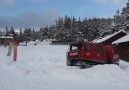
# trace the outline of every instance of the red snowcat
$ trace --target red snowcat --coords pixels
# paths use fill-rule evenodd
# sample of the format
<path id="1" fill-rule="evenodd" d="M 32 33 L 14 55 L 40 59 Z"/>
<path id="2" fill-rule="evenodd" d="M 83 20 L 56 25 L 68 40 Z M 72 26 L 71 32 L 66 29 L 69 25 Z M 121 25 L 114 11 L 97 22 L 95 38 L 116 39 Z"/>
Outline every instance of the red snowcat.
<path id="1" fill-rule="evenodd" d="M 80 42 L 73 42 L 75 43 L 71 43 L 67 52 L 67 66 L 79 66 L 81 68 L 86 68 L 90 67 L 94 65 L 101 64 L 115 64 L 119 65 L 119 56 L 117 51 L 117 47 L 115 46 L 105 46 L 101 44 L 92 43 Z"/>

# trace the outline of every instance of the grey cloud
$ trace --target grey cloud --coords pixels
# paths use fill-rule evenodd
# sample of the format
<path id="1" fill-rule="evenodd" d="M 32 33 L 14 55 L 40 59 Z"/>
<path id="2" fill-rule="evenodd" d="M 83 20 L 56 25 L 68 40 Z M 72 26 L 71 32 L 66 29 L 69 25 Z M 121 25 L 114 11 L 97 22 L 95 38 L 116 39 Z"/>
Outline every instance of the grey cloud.
<path id="1" fill-rule="evenodd" d="M 40 14 L 38 14 L 33 12 L 27 11 L 20 14 L 15 17 L 0 16 L 0 27 L 6 27 L 6 26 L 10 27 L 12 26 L 16 28 L 32 27 L 39 27 L 43 26 L 50 25 L 54 24 L 55 20 L 60 16 L 59 13 L 54 10 L 46 8 L 44 9 L 43 10 Z"/>
<path id="2" fill-rule="evenodd" d="M 15 0 L 0 0 L 0 5 L 5 6 L 11 8 L 15 7 L 15 3 L 16 4 Z"/>

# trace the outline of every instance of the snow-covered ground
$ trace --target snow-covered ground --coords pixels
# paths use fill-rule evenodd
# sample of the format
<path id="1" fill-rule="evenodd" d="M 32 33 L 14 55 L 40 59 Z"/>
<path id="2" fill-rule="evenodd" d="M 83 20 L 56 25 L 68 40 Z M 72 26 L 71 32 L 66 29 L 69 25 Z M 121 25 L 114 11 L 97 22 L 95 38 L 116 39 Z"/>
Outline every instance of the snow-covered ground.
<path id="1" fill-rule="evenodd" d="M 80 69 L 77 67 L 70 67 L 66 66 L 66 53 L 68 46 L 66 45 L 51 45 L 50 46 L 48 42 L 45 42 L 41 43 L 36 44 L 38 45 L 34 45 L 31 43 L 27 46 L 18 46 L 18 57 L 16 62 L 13 61 L 13 54 L 11 57 L 7 57 L 7 54 L 8 48 L 2 47 L 0 47 L 0 90 L 129 90 L 129 63 L 125 62 L 121 60 L 120 62 L 120 66 L 114 65 L 99 65 L 92 67 L 88 69 Z"/>

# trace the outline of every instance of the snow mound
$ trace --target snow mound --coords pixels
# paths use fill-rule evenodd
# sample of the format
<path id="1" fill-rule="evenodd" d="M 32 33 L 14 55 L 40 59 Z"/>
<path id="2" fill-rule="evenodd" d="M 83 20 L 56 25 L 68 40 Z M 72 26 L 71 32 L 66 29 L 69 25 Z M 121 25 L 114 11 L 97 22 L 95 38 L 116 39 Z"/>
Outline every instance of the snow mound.
<path id="1" fill-rule="evenodd" d="M 129 76 L 129 63 L 126 62 L 122 60 L 120 60 L 120 68 L 126 72 L 126 74 L 127 72 Z"/>

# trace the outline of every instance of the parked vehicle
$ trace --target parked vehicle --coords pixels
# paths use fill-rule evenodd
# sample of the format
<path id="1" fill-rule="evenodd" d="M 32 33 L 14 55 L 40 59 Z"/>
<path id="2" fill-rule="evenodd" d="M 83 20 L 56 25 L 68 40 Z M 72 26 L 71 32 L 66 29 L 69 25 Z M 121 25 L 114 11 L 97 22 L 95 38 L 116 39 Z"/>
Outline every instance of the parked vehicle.
<path id="1" fill-rule="evenodd" d="M 54 40 L 50 42 L 50 45 L 68 45 L 68 42 L 62 41 Z"/>
<path id="2" fill-rule="evenodd" d="M 101 64 L 115 64 L 119 65 L 119 56 L 117 51 L 117 47 L 115 46 L 105 46 L 101 44 L 92 43 L 80 42 L 73 42 L 75 43 L 71 43 L 67 52 L 67 66 L 80 66 L 82 68 L 86 68 L 90 67 L 94 65 Z"/>

